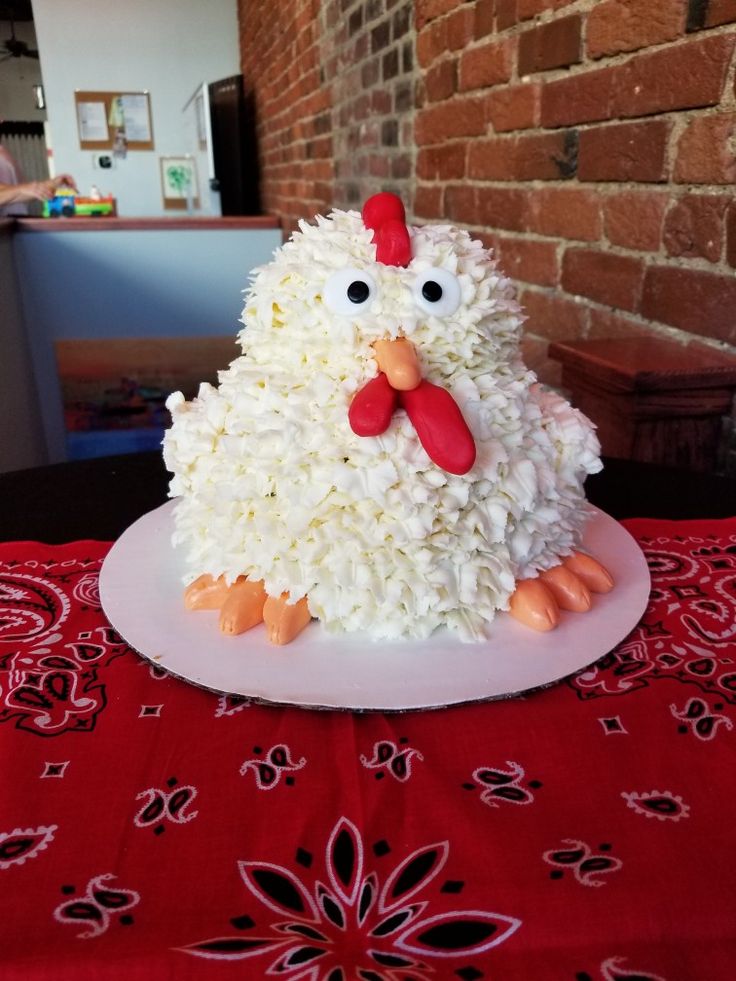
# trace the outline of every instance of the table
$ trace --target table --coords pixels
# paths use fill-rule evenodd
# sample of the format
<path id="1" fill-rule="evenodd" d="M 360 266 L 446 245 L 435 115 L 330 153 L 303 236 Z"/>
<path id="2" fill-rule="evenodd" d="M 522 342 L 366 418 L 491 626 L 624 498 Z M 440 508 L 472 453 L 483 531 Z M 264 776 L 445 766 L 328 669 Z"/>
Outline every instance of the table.
<path id="1" fill-rule="evenodd" d="M 714 470 L 722 437 L 723 417 L 730 415 L 736 388 L 736 357 L 695 342 L 687 347 L 663 337 L 647 336 L 578 340 L 551 343 L 547 356 L 562 364 L 562 385 L 570 393 L 571 401 L 596 423 L 598 435 L 605 455 L 707 472 Z"/>
<path id="2" fill-rule="evenodd" d="M 732 978 L 736 946 L 736 894 L 733 871 L 736 734 L 736 529 L 734 483 L 612 461 L 588 486 L 591 500 L 623 521 L 648 555 L 653 585 L 649 609 L 635 631 L 597 664 L 550 688 L 507 700 L 408 714 L 316 712 L 262 705 L 188 686 L 138 657 L 109 626 L 99 606 L 96 578 L 110 542 L 136 517 L 165 500 L 166 475 L 156 453 L 5 474 L 0 480 L 0 754 L 4 792 L 0 804 L 0 979 L 48 980 L 285 978 L 540 981 L 718 981 Z"/>

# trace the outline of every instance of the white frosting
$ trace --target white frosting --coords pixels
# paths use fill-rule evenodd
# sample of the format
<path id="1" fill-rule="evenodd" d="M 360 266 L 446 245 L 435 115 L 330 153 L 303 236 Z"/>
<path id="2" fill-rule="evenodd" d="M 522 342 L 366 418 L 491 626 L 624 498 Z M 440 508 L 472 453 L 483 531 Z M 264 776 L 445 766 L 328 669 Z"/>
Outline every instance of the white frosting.
<path id="1" fill-rule="evenodd" d="M 598 441 L 588 420 L 557 395 L 542 391 L 519 357 L 521 317 L 511 286 L 482 245 L 454 226 L 411 228 L 412 260 L 406 269 L 377 264 L 371 235 L 357 213 L 336 211 L 300 228 L 269 264 L 257 270 L 246 297 L 239 340 L 244 353 L 219 375 L 219 387 L 203 384 L 192 403 L 176 392 L 166 402 L 174 421 L 164 440 L 164 460 L 174 475 L 169 494 L 177 498 L 175 543 L 185 548 L 189 581 L 202 573 L 263 579 L 270 595 L 288 592 L 292 602 L 307 595 L 310 612 L 329 630 L 366 631 L 376 638 L 424 637 L 444 623 L 466 639 L 480 639 L 497 611 L 506 609 L 516 581 L 556 564 L 579 543 L 587 510 L 581 485 L 586 475 L 600 469 Z M 359 437 L 349 428 L 348 411 L 353 394 L 377 373 L 371 343 L 401 333 L 413 339 L 426 378 L 452 392 L 476 440 L 477 462 L 461 477 L 442 471 L 429 459 L 403 409 L 396 412 L 387 433 L 379 437 Z M 323 299 L 323 287 L 334 271 L 348 266 L 366 270 L 376 285 L 375 299 L 357 317 L 331 313 Z M 420 311 L 412 288 L 419 273 L 438 266 L 458 276 L 462 300 L 453 314 L 441 319 Z"/>

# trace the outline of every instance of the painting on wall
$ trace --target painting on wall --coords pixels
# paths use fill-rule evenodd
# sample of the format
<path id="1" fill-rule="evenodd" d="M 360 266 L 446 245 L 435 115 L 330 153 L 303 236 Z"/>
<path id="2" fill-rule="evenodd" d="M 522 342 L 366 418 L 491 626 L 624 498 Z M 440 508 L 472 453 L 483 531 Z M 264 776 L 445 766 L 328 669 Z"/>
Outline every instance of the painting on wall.
<path id="1" fill-rule="evenodd" d="M 195 397 L 201 380 L 216 384 L 218 370 L 238 355 L 238 351 L 233 336 L 209 337 L 86 339 L 56 341 L 55 350 L 63 403 L 67 454 L 70 459 L 154 449 L 159 447 L 164 431 L 170 424 L 170 417 L 164 403 L 171 392 L 181 390 L 187 399 Z"/>
<path id="2" fill-rule="evenodd" d="M 177 210 L 199 208 L 199 194 L 196 163 L 195 159 L 188 155 L 176 157 L 160 157 L 160 166 L 163 202 L 164 208 Z"/>

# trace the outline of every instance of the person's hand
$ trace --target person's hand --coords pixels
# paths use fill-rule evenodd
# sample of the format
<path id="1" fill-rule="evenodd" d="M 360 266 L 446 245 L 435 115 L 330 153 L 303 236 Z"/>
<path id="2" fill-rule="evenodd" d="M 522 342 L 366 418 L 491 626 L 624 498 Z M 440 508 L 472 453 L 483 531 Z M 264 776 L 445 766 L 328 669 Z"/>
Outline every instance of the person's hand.
<path id="1" fill-rule="evenodd" d="M 69 175 L 63 174 L 56 177 L 41 181 L 36 181 L 30 182 L 27 186 L 29 195 L 33 198 L 43 201 L 52 199 L 55 195 L 59 187 L 67 187 L 77 192 L 77 188 L 73 178 Z"/>
<path id="2" fill-rule="evenodd" d="M 74 179 L 70 174 L 61 174 L 54 178 L 53 181 L 56 185 L 56 189 L 61 186 L 66 187 L 78 193 L 78 189 Z"/>
<path id="3" fill-rule="evenodd" d="M 62 174 L 55 177 L 40 181 L 35 181 L 19 184 L 10 184 L 0 183 L 0 206 L 33 200 L 47 201 L 54 197 L 60 187 L 66 187 L 78 194 L 75 180 L 68 174 Z"/>
<path id="4" fill-rule="evenodd" d="M 32 181 L 25 185 L 19 185 L 19 191 L 26 189 L 29 197 L 42 201 L 50 199 L 55 195 L 55 186 L 53 180 L 47 180 L 43 181 Z"/>

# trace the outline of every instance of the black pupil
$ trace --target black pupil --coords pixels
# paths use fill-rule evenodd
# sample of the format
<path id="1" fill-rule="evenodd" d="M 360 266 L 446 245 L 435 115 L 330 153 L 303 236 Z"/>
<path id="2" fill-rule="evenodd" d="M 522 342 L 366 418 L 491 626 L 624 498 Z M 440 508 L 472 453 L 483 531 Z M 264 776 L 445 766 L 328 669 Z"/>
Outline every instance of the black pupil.
<path id="1" fill-rule="evenodd" d="M 422 296 L 428 301 L 433 303 L 437 302 L 442 298 L 443 292 L 442 287 L 435 281 L 429 280 L 422 285 Z"/>
<path id="2" fill-rule="evenodd" d="M 352 303 L 359 304 L 364 302 L 368 299 L 370 292 L 368 284 L 363 281 L 357 280 L 349 284 L 347 291 L 347 297 Z"/>

